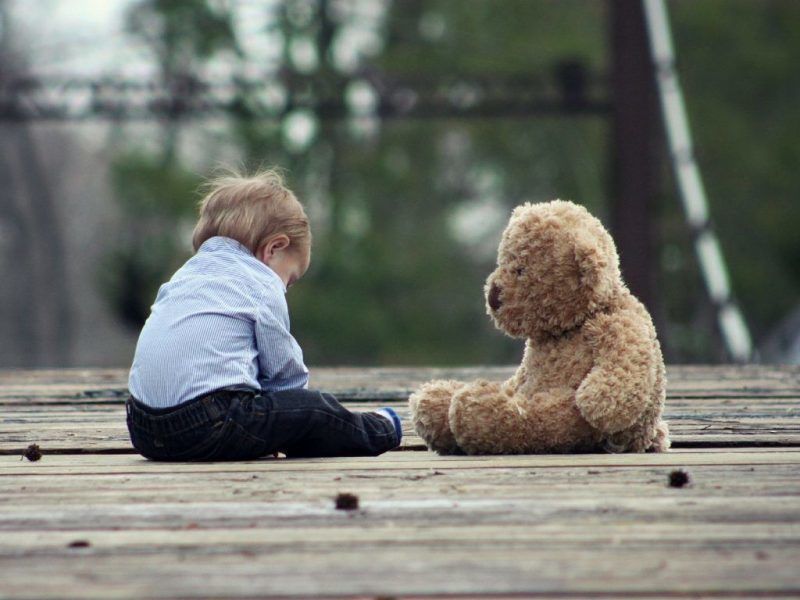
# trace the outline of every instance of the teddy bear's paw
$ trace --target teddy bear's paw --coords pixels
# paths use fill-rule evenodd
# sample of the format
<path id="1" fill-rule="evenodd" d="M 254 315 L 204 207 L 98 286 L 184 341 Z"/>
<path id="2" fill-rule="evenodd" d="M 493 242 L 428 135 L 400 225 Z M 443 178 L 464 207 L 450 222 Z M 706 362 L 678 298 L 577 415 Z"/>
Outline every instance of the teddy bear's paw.
<path id="1" fill-rule="evenodd" d="M 575 404 L 585 420 L 594 428 L 606 435 L 611 435 L 623 432 L 633 427 L 648 404 L 649 390 L 644 381 L 633 381 L 626 370 L 619 368 L 612 369 L 595 367 L 585 378 L 575 393 Z"/>
<path id="2" fill-rule="evenodd" d="M 450 404 L 454 395 L 465 384 L 452 380 L 437 380 L 425 384 L 416 392 L 411 395 L 409 399 L 412 421 L 416 431 L 430 449 L 442 454 L 456 454 L 461 453 L 449 425 L 448 414 Z"/>
<path id="3" fill-rule="evenodd" d="M 667 423 L 661 419 L 656 425 L 655 434 L 652 441 L 652 444 L 649 449 L 650 452 L 666 452 L 671 446 L 671 441 L 669 437 L 669 431 Z"/>

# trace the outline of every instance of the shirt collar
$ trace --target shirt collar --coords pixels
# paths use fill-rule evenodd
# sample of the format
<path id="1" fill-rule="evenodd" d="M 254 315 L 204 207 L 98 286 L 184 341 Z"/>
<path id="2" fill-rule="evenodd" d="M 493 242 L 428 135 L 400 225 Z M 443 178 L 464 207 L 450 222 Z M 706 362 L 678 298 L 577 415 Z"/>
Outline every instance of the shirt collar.
<path id="1" fill-rule="evenodd" d="M 205 241 L 198 249 L 196 253 L 207 252 L 211 252 L 227 248 L 244 255 L 249 259 L 247 264 L 250 264 L 261 273 L 266 275 L 279 285 L 285 294 L 287 291 L 287 287 L 279 275 L 271 268 L 256 258 L 254 254 L 245 246 L 236 240 L 225 236 L 213 236 Z"/>
<path id="2" fill-rule="evenodd" d="M 253 253 L 245 246 L 236 240 L 225 236 L 214 236 L 207 239 L 197 250 L 198 253 L 203 252 L 212 251 L 227 247 L 238 251 L 248 255 L 254 257 Z"/>

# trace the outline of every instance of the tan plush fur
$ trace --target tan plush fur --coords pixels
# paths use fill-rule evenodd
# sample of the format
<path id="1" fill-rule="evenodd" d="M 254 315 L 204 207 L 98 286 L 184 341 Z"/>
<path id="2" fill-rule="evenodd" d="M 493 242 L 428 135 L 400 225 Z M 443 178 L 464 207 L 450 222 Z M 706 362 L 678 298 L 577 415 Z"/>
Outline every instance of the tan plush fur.
<path id="1" fill-rule="evenodd" d="M 581 206 L 558 200 L 539 204 L 525 204 L 516 208 L 503 234 L 498 253 L 498 266 L 485 283 L 487 310 L 498 328 L 513 337 L 527 339 L 521 366 L 510 380 L 501 383 L 482 380 L 473 382 L 435 381 L 427 383 L 409 398 L 412 417 L 417 432 L 433 450 L 443 454 L 461 453 L 480 454 L 606 451 L 611 452 L 666 451 L 670 445 L 667 425 L 661 418 L 665 397 L 665 367 L 653 323 L 645 307 L 630 293 L 621 278 L 617 253 L 612 239 L 600 222 Z"/>

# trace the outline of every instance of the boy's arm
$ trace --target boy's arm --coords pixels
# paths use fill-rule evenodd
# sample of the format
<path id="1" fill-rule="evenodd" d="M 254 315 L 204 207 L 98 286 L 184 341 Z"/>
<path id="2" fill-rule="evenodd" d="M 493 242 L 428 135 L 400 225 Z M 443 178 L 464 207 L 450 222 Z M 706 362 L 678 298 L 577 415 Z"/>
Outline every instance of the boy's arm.
<path id="1" fill-rule="evenodd" d="M 308 387 L 308 370 L 304 364 L 302 350 L 290 332 L 288 310 L 284 297 L 267 295 L 259 308 L 255 328 L 255 338 L 258 351 L 259 373 L 259 382 L 263 388 L 274 390 L 304 388 Z"/>

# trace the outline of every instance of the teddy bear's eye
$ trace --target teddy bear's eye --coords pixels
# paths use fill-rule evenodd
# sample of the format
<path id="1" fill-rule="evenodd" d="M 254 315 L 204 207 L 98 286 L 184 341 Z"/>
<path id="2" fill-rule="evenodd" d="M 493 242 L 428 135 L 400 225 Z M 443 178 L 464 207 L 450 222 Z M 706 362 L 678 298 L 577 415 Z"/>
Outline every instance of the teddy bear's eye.
<path id="1" fill-rule="evenodd" d="M 525 272 L 525 268 L 517 268 L 515 271 L 517 276 L 522 276 Z"/>

